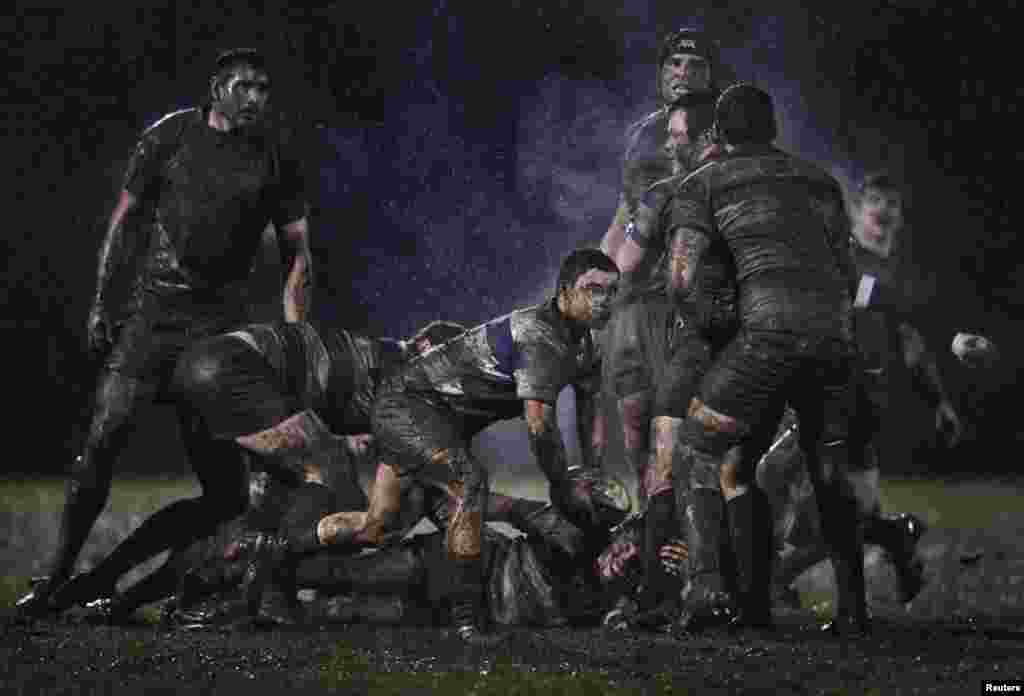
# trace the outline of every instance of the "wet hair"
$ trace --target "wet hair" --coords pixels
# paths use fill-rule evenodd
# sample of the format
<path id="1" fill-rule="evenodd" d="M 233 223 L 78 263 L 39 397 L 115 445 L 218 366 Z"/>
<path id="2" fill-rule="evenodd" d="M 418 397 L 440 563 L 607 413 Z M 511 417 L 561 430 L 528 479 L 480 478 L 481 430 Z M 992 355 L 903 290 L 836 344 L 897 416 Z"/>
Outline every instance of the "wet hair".
<path id="1" fill-rule="evenodd" d="M 773 100 L 768 92 L 750 83 L 739 82 L 730 86 L 723 91 L 716 102 L 713 128 L 717 139 L 723 143 L 733 145 L 772 143 L 777 136 L 777 126 Z"/>
<path id="2" fill-rule="evenodd" d="M 432 345 L 437 346 L 465 332 L 467 327 L 457 322 L 442 320 L 436 320 L 427 324 L 418 331 L 409 339 L 409 343 L 414 344 L 419 341 L 424 339 L 429 340 Z"/>
<path id="3" fill-rule="evenodd" d="M 230 71 L 240 66 L 247 66 L 264 73 L 268 73 L 266 61 L 263 55 L 254 48 L 232 48 L 222 52 L 216 57 L 215 65 L 214 78 L 221 79 Z"/>
<path id="4" fill-rule="evenodd" d="M 892 173 L 887 170 L 879 170 L 868 174 L 864 177 L 858 190 L 858 194 L 862 196 L 869 190 L 879 191 L 888 194 L 902 194 L 902 187 L 899 181 Z"/>
<path id="5" fill-rule="evenodd" d="M 581 248 L 573 251 L 563 259 L 558 276 L 557 291 L 573 285 L 580 276 L 593 269 L 614 273 L 619 273 L 619 269 L 613 260 L 603 252 L 595 248 Z"/>

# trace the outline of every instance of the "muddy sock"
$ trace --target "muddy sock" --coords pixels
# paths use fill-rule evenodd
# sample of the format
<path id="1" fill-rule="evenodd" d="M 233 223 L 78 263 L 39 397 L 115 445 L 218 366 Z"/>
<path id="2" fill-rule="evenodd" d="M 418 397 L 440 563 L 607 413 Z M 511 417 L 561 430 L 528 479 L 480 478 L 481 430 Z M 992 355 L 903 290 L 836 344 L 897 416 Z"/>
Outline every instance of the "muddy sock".
<path id="1" fill-rule="evenodd" d="M 677 519 L 674 492 L 670 489 L 649 498 L 645 519 L 644 556 L 645 595 L 644 604 L 650 607 L 673 595 L 678 595 L 678 580 L 667 572 L 659 556 L 659 549 L 674 537 L 682 537 L 680 525 Z"/>

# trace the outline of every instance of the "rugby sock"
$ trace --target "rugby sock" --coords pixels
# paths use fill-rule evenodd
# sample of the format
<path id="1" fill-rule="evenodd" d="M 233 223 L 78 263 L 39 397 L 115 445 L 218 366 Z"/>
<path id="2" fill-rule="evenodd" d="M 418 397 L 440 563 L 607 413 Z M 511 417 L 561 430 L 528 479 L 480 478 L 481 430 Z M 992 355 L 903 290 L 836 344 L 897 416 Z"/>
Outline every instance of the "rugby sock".
<path id="1" fill-rule="evenodd" d="M 644 568 L 645 584 L 647 589 L 645 603 L 650 607 L 669 597 L 678 587 L 678 582 L 665 568 L 659 556 L 659 549 L 674 537 L 682 537 L 681 526 L 676 515 L 675 493 L 670 489 L 649 498 L 645 519 L 644 556 Z"/>
<path id="2" fill-rule="evenodd" d="M 750 486 L 745 492 L 729 500 L 726 505 L 730 525 L 732 545 L 735 554 L 738 573 L 740 605 L 747 621 L 757 623 L 771 622 L 771 606 L 770 602 L 772 561 L 774 556 L 771 510 L 767 496 L 756 486 Z"/>
<path id="3" fill-rule="evenodd" d="M 315 551 L 323 547 L 317 529 L 322 518 L 336 511 L 336 500 L 333 491 L 322 483 L 304 482 L 292 495 L 291 504 L 284 515 L 281 527 L 282 533 L 289 543 L 289 550 L 296 554 L 303 554 Z"/>

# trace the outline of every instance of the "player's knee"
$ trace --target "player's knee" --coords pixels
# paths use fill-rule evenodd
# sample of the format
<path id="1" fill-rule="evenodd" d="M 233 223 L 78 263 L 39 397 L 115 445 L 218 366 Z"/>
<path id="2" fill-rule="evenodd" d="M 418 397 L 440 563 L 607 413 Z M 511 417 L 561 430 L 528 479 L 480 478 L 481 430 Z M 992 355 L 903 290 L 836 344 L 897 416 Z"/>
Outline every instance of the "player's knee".
<path id="1" fill-rule="evenodd" d="M 181 356 L 176 366 L 174 377 L 174 388 L 179 394 L 187 399 L 194 396 L 208 393 L 216 389 L 224 372 L 224 365 L 222 360 L 215 350 L 211 350 L 216 344 L 216 338 L 198 344 Z"/>
<path id="2" fill-rule="evenodd" d="M 730 449 L 740 444 L 748 429 L 742 421 L 714 410 L 703 403 L 700 399 L 694 398 L 690 403 L 684 434 L 686 441 L 697 450 L 721 457 Z"/>

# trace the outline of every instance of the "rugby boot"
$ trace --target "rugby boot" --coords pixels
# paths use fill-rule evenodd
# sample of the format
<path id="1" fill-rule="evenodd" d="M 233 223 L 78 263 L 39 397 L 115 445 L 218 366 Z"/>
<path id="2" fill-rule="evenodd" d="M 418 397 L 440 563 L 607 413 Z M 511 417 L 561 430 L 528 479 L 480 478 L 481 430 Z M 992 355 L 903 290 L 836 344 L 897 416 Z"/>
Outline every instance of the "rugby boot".
<path id="1" fill-rule="evenodd" d="M 143 623 L 135 614 L 135 608 L 126 604 L 117 597 L 100 597 L 85 604 L 86 612 L 82 618 L 83 623 L 95 625 L 120 626 L 139 625 Z"/>
<path id="2" fill-rule="evenodd" d="M 726 503 L 730 525 L 731 540 L 736 562 L 738 593 L 737 597 L 738 613 L 729 624 L 735 630 L 751 629 L 766 630 L 773 628 L 771 609 L 772 567 L 774 557 L 774 543 L 771 510 L 767 497 L 757 486 L 751 486 L 743 493 L 733 498 Z"/>
<path id="3" fill-rule="evenodd" d="M 51 597 L 59 585 L 63 584 L 67 579 L 59 579 L 52 576 L 40 576 L 31 578 L 29 591 L 15 601 L 15 620 L 22 621 L 29 621 L 55 615 L 59 613 L 53 606 L 51 602 Z"/>
<path id="4" fill-rule="evenodd" d="M 736 614 L 735 607 L 722 575 L 721 550 L 725 501 L 719 489 L 699 488 L 691 493 L 684 520 L 686 529 L 689 561 L 689 579 L 682 593 L 681 611 L 676 627 L 683 632 L 692 634 L 727 625 Z"/>
<path id="5" fill-rule="evenodd" d="M 925 584 L 923 563 L 917 552 L 917 544 L 927 530 L 927 525 L 918 517 L 909 513 L 875 514 L 862 521 L 865 544 L 879 545 L 889 560 L 893 563 L 897 577 L 901 602 L 907 603 L 913 600 L 920 592 Z"/>
<path id="6" fill-rule="evenodd" d="M 298 623 L 301 619 L 301 608 L 294 585 L 294 559 L 290 557 L 290 545 L 286 539 L 264 532 L 247 533 L 239 540 L 237 550 L 239 555 L 248 557 L 248 563 L 242 583 L 242 591 L 248 615 L 255 626 L 260 627 Z"/>
<path id="7" fill-rule="evenodd" d="M 75 606 L 83 606 L 96 599 L 116 597 L 116 579 L 101 576 L 95 570 L 76 574 L 53 590 L 49 597 L 49 603 L 52 611 L 63 612 Z"/>
<path id="8" fill-rule="evenodd" d="M 503 636 L 486 633 L 483 628 L 483 567 L 482 558 L 458 559 L 453 562 L 453 580 L 450 601 L 451 619 L 456 633 L 462 641 L 471 646 L 485 648 L 495 646 L 503 642 Z"/>
<path id="9" fill-rule="evenodd" d="M 835 618 L 823 627 L 826 631 L 838 636 L 850 638 L 862 637 L 870 632 L 870 622 L 867 607 L 865 581 L 862 529 L 856 514 L 856 501 L 837 492 L 824 491 L 826 500 L 819 500 L 823 533 L 828 541 L 835 579 L 836 597 Z"/>

